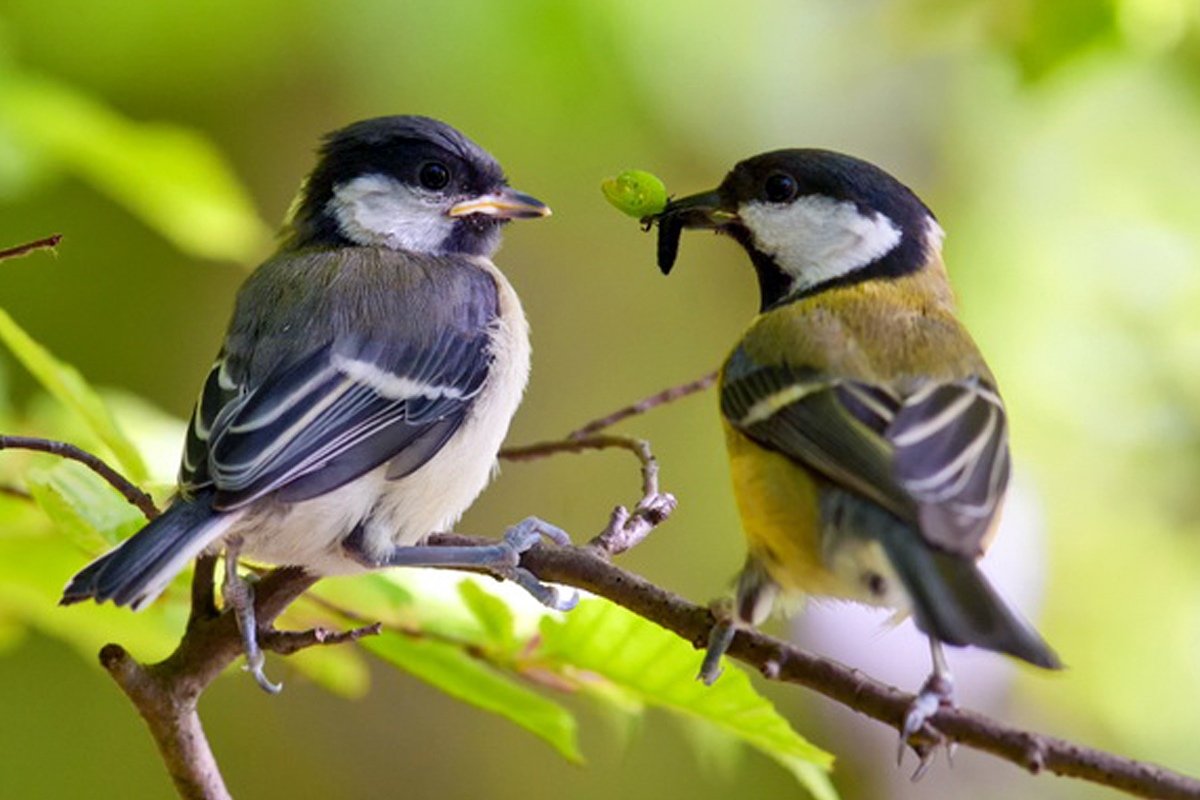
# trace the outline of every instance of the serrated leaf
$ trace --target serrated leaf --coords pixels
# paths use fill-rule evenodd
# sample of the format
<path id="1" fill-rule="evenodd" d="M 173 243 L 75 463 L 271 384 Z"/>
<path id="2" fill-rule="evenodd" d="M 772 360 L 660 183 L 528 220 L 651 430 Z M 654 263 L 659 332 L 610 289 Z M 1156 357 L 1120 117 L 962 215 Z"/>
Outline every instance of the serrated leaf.
<path id="1" fill-rule="evenodd" d="M 120 429 L 103 401 L 75 368 L 59 360 L 27 334 L 4 310 L 0 307 L 0 338 L 13 354 L 50 394 L 77 413 L 87 424 L 89 428 L 111 451 L 126 477 L 135 482 L 146 481 L 147 469 L 137 450 Z"/>
<path id="2" fill-rule="evenodd" d="M 544 740 L 569 761 L 581 764 L 582 758 L 578 748 L 576 719 L 568 710 L 500 673 L 467 653 L 459 645 L 432 639 L 415 637 L 388 631 L 380 635 L 362 640 L 362 645 L 389 662 L 440 689 L 453 697 L 504 717 Z"/>
<path id="3" fill-rule="evenodd" d="M 97 552 L 113 545 L 131 535 L 146 524 L 146 518 L 108 483 L 83 465 L 73 461 L 61 461 L 46 469 L 31 469 L 26 478 L 28 489 L 38 504 L 58 527 L 84 552 Z"/>
<path id="4" fill-rule="evenodd" d="M 39 160 L 76 174 L 116 200 L 183 250 L 203 257 L 248 261 L 270 242 L 269 232 L 256 213 L 244 189 L 217 149 L 200 134 L 173 125 L 133 122 L 92 97 L 60 82 L 12 72 L 0 86 L 0 123 L 10 139 L 32 153 Z"/>
<path id="5" fill-rule="evenodd" d="M 648 704 L 686 714 L 714 726 L 753 747 L 784 766 L 814 795 L 828 798 L 829 783 L 811 780 L 814 770 L 828 770 L 833 757 L 797 734 L 767 699 L 757 693 L 744 672 L 729 667 L 713 686 L 707 687 L 695 679 L 700 659 L 692 647 L 674 634 L 603 599 L 587 599 L 561 620 L 547 618 L 542 622 L 543 656 L 595 673 L 640 696 Z"/>
<path id="6" fill-rule="evenodd" d="M 513 653 L 518 647 L 515 630 L 515 617 L 512 611 L 503 600 L 479 586 L 475 581 L 463 580 L 458 584 L 459 594 L 463 602 L 479 622 L 490 643 L 502 653 Z"/>

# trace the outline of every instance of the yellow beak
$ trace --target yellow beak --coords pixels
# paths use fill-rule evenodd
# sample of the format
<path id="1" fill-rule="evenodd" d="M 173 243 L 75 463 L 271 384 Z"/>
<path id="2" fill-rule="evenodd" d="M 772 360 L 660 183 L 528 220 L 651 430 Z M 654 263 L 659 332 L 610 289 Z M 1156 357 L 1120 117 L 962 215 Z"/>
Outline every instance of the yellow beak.
<path id="1" fill-rule="evenodd" d="M 524 219 L 551 216 L 551 209 L 539 200 L 510 188 L 506 187 L 499 191 L 465 200 L 452 206 L 447 213 L 450 217 L 460 217 L 475 214 L 481 214 L 502 219 Z"/>

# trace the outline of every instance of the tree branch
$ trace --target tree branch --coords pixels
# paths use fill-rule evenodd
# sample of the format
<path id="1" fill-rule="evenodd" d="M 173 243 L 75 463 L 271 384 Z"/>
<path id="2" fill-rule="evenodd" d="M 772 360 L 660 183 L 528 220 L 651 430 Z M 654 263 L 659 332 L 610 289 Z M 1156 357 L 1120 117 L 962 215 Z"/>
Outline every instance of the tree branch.
<path id="1" fill-rule="evenodd" d="M 196 712 L 196 703 L 206 687 L 242 653 L 242 642 L 233 613 L 218 613 L 214 597 L 215 556 L 203 556 L 197 560 L 192 589 L 192 611 L 180 645 L 165 661 L 147 666 L 137 663 L 120 646 L 109 644 L 100 652 L 101 663 L 132 701 L 146 721 L 182 797 L 218 800 L 229 797 Z M 946 740 L 993 754 L 1035 774 L 1043 770 L 1096 783 L 1146 798 L 1200 798 L 1200 781 L 1168 769 L 1011 726 L 972 711 L 942 708 L 932 716 L 912 742 L 921 755 Z M 605 531 L 584 546 L 562 548 L 539 544 L 522 555 L 521 565 L 540 579 L 574 586 L 604 597 L 681 636 L 698 648 L 704 647 L 715 620 L 708 609 L 693 604 L 610 562 L 609 558 L 641 540 L 612 532 L 638 516 L 636 511 L 618 523 L 617 512 Z M 770 679 L 803 685 L 899 731 L 913 697 L 833 660 L 817 657 L 757 631 L 738 630 L 727 653 Z M 286 654 L 310 646 L 350 641 L 379 631 L 376 625 L 336 634 L 317 629 L 284 634 L 270 627 L 281 612 L 318 580 L 296 568 L 282 567 L 269 572 L 255 587 L 255 606 L 263 648 Z M 506 451 L 508 458 L 529 460 L 558 452 L 574 452 L 605 447 L 621 447 L 637 454 L 643 466 L 642 524 L 654 525 L 646 498 L 671 498 L 658 492 L 656 465 L 644 441 L 580 433 L 572 442 L 546 443 Z M 0 447 L 35 443 L 34 449 L 74 458 L 98 472 L 120 489 L 133 486 L 94 455 L 62 443 L 0 436 Z M 699 389 L 661 393 L 579 430 L 593 431 L 658 404 Z M 491 540 L 457 534 L 436 534 L 429 543 L 454 546 L 490 544 Z M 121 490 L 133 502 L 145 493 Z"/>
<path id="2" fill-rule="evenodd" d="M 240 634 L 233 613 L 218 613 L 211 604 L 215 557 L 207 556 L 199 560 L 193 578 L 193 610 L 179 647 L 163 661 L 149 666 L 138 663 L 120 645 L 110 644 L 101 649 L 100 662 L 130 699 L 147 724 L 180 796 L 192 800 L 224 800 L 230 797 L 208 743 L 197 712 L 197 702 L 208 685 L 242 653 Z M 279 568 L 269 573 L 256 587 L 256 617 L 265 633 L 281 612 L 318 580 L 295 568 Z M 266 649 L 274 641 L 267 635 L 260 641 Z M 285 642 L 283 649 L 290 653 L 296 650 Z"/>
<path id="3" fill-rule="evenodd" d="M 110 484 L 129 502 L 140 510 L 149 521 L 158 516 L 159 512 L 151 497 L 98 457 L 76 446 L 65 442 L 34 437 L 0 435 L 0 449 L 21 449 L 46 453 L 82 463 Z"/>
<path id="4" fill-rule="evenodd" d="M 1060 739 L 1010 726 L 973 711 L 943 708 L 933 715 L 918 737 L 918 746 L 933 747 L 944 739 L 995 755 L 1035 774 L 1043 770 L 1108 786 L 1141 797 L 1175 800 L 1200 798 L 1200 781 L 1157 765 L 1134 760 Z M 610 600 L 690 641 L 697 648 L 705 647 L 715 619 L 707 608 L 697 606 L 611 563 L 591 547 L 557 548 L 540 545 L 525 553 L 520 564 L 541 579 L 585 589 Z M 727 654 L 771 679 L 802 685 L 899 731 L 914 696 L 882 683 L 834 660 L 818 657 L 758 631 L 739 629 Z M 489 540 L 450 534 L 434 536 L 432 543 L 448 545 L 480 544 Z"/>

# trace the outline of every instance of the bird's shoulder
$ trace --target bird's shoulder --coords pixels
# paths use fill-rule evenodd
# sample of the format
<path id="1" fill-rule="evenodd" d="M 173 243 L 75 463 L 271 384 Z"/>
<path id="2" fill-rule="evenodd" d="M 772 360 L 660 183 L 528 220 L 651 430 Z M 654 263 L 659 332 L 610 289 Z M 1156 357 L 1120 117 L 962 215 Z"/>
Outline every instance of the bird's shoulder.
<path id="1" fill-rule="evenodd" d="M 736 378 L 739 364 L 788 367 L 830 379 L 841 379 L 887 387 L 905 395 L 927 382 L 975 377 L 994 383 L 992 375 L 972 337 L 956 316 L 952 299 L 944 283 L 921 274 L 889 280 L 878 280 L 836 287 L 786 302 L 756 316 L 726 364 L 725 377 Z"/>
<path id="2" fill-rule="evenodd" d="M 292 356 L 302 356 L 337 341 L 357 341 L 367 337 L 382 344 L 401 343 L 418 348 L 456 330 L 470 339 L 487 333 L 499 314 L 499 287 L 494 273 L 469 256 L 418 254 L 378 247 L 312 247 L 278 253 L 255 270 L 239 292 L 223 349 L 230 371 L 239 384 L 252 385 Z"/>

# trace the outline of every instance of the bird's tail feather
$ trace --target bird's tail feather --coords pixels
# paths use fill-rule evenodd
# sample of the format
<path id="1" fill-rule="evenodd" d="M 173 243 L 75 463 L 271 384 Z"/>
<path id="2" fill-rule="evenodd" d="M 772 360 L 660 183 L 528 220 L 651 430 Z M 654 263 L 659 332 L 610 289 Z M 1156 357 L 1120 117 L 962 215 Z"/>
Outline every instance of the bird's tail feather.
<path id="1" fill-rule="evenodd" d="M 154 600 L 180 571 L 209 545 L 226 532 L 236 515 L 215 512 L 204 497 L 191 501 L 178 502 L 116 548 L 95 560 L 74 576 L 65 588 L 60 604 L 68 605 L 91 598 L 99 602 L 111 600 L 117 605 L 129 605 L 135 610 Z"/>
<path id="2" fill-rule="evenodd" d="M 883 543 L 889 559 L 911 598 L 916 624 L 925 632 L 946 643 L 957 645 L 973 645 L 1014 656 L 1040 667 L 1057 670 L 1063 666 L 1056 653 L 1030 624 L 1010 609 L 972 559 L 944 552 L 912 540 L 910 531 L 907 536 L 883 536 Z"/>

